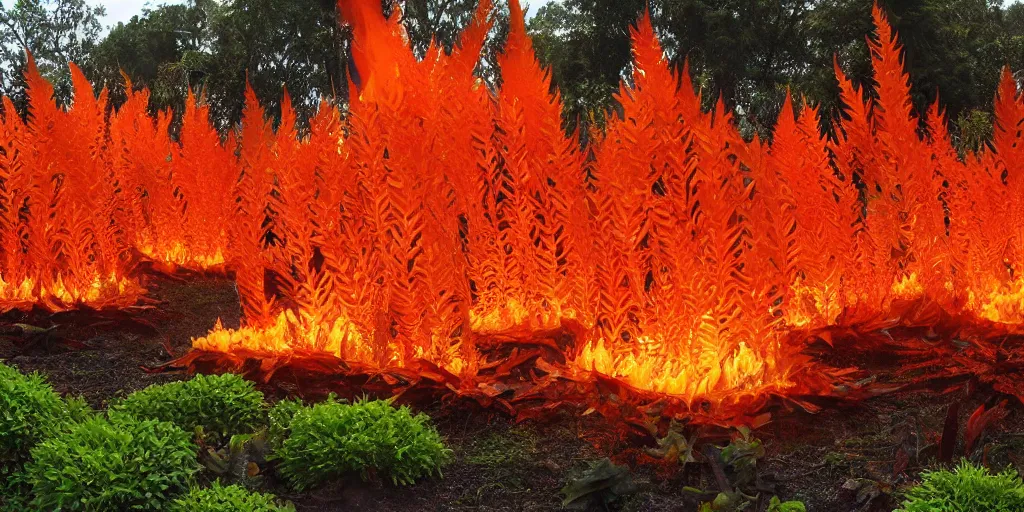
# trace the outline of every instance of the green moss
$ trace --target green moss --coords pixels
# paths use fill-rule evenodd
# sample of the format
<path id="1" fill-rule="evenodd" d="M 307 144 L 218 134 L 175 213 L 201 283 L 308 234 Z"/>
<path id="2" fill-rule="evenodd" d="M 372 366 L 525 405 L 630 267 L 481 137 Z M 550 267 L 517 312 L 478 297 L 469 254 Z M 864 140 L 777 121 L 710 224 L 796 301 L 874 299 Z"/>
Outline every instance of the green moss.
<path id="1" fill-rule="evenodd" d="M 522 464 L 530 461 L 536 450 L 536 439 L 532 433 L 524 429 L 518 428 L 512 428 L 503 432 L 493 432 L 472 443 L 466 450 L 464 459 L 467 464 L 492 468 L 501 466 Z"/>

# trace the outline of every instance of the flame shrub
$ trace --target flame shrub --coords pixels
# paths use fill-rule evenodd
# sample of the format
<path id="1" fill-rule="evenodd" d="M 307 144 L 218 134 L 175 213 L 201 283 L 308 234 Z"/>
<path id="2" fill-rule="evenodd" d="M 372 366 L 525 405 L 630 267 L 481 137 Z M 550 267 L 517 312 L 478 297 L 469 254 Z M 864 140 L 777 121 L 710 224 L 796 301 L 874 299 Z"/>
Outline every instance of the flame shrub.
<path id="1" fill-rule="evenodd" d="M 53 87 L 40 74 L 30 55 L 25 77 L 30 107 L 25 121 L 19 117 L 10 99 L 4 97 L 3 122 L 0 131 L 0 301 L 0 310 L 39 304 L 53 310 L 65 309 L 79 304 L 102 305 L 131 305 L 141 290 L 127 275 L 131 268 L 129 254 L 132 231 L 126 217 L 126 203 L 110 161 L 108 130 L 105 121 L 107 99 L 105 90 L 97 99 L 87 79 L 75 65 L 70 66 L 75 91 L 74 106 L 65 110 L 53 103 Z"/>
<path id="2" fill-rule="evenodd" d="M 802 333 L 831 326 L 931 325 L 935 312 L 1015 326 L 1024 321 L 1024 235 L 1021 136 L 1024 103 L 1008 70 L 996 95 L 993 147 L 960 159 L 954 151 L 939 104 L 915 114 L 896 36 L 879 7 L 873 10 L 876 32 L 869 42 L 875 83 L 857 86 L 834 64 L 844 110 L 825 137 L 817 108 L 787 95 L 771 140 L 742 140 L 721 100 L 708 112 L 686 69 L 672 71 L 646 14 L 631 31 L 634 59 L 631 76 L 618 93 L 621 110 L 586 148 L 561 129 L 561 98 L 535 57 L 519 4 L 513 0 L 500 89 L 491 90 L 472 74 L 490 26 L 491 2 L 484 0 L 452 53 L 433 45 L 421 61 L 414 58 L 397 15 L 385 20 L 375 0 L 348 0 L 339 5 L 354 34 L 353 56 L 360 80 L 344 116 L 326 102 L 300 135 L 286 90 L 279 125 L 275 130 L 250 87 L 240 128 L 223 140 L 210 124 L 200 97 L 190 94 L 177 140 L 168 134 L 171 113 L 146 116 L 147 92 L 136 90 L 110 120 L 76 69 L 76 105 L 65 112 L 50 105 L 47 85 L 32 68 L 28 75 L 33 111 L 27 124 L 9 113 L 4 117 L 0 159 L 0 298 L 51 305 L 133 299 L 125 253 L 132 247 L 163 263 L 201 268 L 224 266 L 234 273 L 245 321 L 234 331 L 219 325 L 193 345 L 202 350 L 290 355 L 328 354 L 373 368 L 410 367 L 425 361 L 472 382 L 487 362 L 481 343 L 498 334 L 518 337 L 571 325 L 588 334 L 565 349 L 568 374 L 589 379 L 595 371 L 643 389 L 722 403 L 788 391 L 807 369 Z"/>
<path id="3" fill-rule="evenodd" d="M 239 272 L 248 325 L 238 332 L 218 328 L 195 346 L 207 349 L 329 353 L 380 367 L 426 359 L 462 376 L 472 376 L 481 363 L 475 347 L 481 334 L 537 331 L 576 321 L 591 330 L 568 354 L 575 372 L 597 371 L 641 388 L 719 402 L 786 390 L 804 365 L 793 330 L 870 323 L 894 317 L 908 323 L 924 322 L 922 299 L 948 310 L 1014 324 L 1019 301 L 1012 260 L 1015 222 L 986 227 L 997 210 L 978 198 L 1013 195 L 1015 180 L 1001 181 L 1014 140 L 1006 130 L 1024 115 L 1012 80 L 999 90 L 995 151 L 957 159 L 937 104 L 921 123 L 913 111 L 896 37 L 880 9 L 873 10 L 877 32 L 870 45 L 875 73 L 875 94 L 869 97 L 835 65 L 845 107 L 831 139 L 821 134 L 818 109 L 803 102 L 799 112 L 788 94 L 771 143 L 742 140 L 722 102 L 706 113 L 687 71 L 672 72 L 646 15 L 632 31 L 634 62 L 631 80 L 618 93 L 622 109 L 595 143 L 583 150 L 560 130 L 560 99 L 533 55 L 517 2 L 512 2 L 512 25 L 503 59 L 504 84 L 493 94 L 472 78 L 472 67 L 488 26 L 486 1 L 452 55 L 433 47 L 422 62 L 413 58 L 396 17 L 386 21 L 372 2 L 342 2 L 343 13 L 355 29 L 355 60 L 363 81 L 344 121 L 331 109 L 319 113 L 306 139 L 295 138 L 288 108 L 280 131 L 270 131 L 251 92 L 241 138 L 242 169 L 277 169 L 273 176 L 249 171 L 238 191 L 248 209 L 236 224 L 249 223 L 246 283 Z"/>

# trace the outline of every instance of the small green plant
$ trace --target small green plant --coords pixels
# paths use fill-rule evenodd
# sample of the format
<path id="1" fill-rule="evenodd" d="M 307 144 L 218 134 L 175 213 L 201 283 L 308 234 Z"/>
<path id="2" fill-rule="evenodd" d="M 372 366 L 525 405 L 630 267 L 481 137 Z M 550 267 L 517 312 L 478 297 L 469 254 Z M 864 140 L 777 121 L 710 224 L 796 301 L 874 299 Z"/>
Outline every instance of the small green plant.
<path id="1" fill-rule="evenodd" d="M 192 440 L 192 435 L 170 423 L 151 420 L 138 421 L 126 416 L 109 420 L 97 417 L 74 426 L 67 433 L 44 441 L 31 450 L 31 460 L 25 466 L 24 477 L 31 490 L 33 510 L 126 510 L 130 509 L 163 510 L 173 497 L 188 488 L 199 468 L 195 458 L 197 449 Z"/>
<path id="2" fill-rule="evenodd" d="M 922 482 L 908 491 L 902 507 L 898 512 L 965 512 L 976 511 L 999 512 L 1024 512 L 1024 484 L 1015 470 L 1009 469 L 997 474 L 992 474 L 985 468 L 975 466 L 964 459 L 954 471 L 942 470 L 922 473 Z"/>
<path id="3" fill-rule="evenodd" d="M 696 462 L 693 453 L 694 447 L 697 440 L 698 434 L 695 432 L 688 438 L 683 431 L 683 426 L 675 420 L 672 420 L 665 437 L 657 437 L 658 448 L 648 448 L 646 451 L 650 456 L 668 461 L 677 461 L 683 467 L 689 463 Z M 652 425 L 651 430 L 652 435 L 657 435 L 657 428 Z"/>
<path id="4" fill-rule="evenodd" d="M 293 418 L 299 411 L 303 410 L 305 406 L 302 400 L 298 398 L 288 398 L 277 402 L 271 407 L 268 413 L 268 422 L 269 426 L 267 434 L 267 439 L 269 446 L 275 449 L 279 448 L 287 438 L 290 432 L 290 425 Z"/>
<path id="5" fill-rule="evenodd" d="M 10 367 L 0 363 L 0 480 L 18 471 L 27 460 L 31 449 L 39 442 L 67 429 L 74 423 L 90 416 L 92 412 L 82 399 L 63 400 L 39 374 L 25 375 Z"/>
<path id="6" fill-rule="evenodd" d="M 765 450 L 761 441 L 753 437 L 749 428 L 745 427 L 739 427 L 736 434 L 728 445 L 721 449 L 720 459 L 730 471 L 734 479 L 734 484 L 740 488 L 745 488 L 755 483 L 757 476 L 757 461 L 765 456 Z"/>
<path id="7" fill-rule="evenodd" d="M 203 433 L 217 436 L 215 441 L 226 441 L 231 435 L 249 433 L 258 429 L 265 422 L 265 406 L 262 393 L 254 389 L 253 384 L 234 374 L 217 375 L 197 375 L 191 380 L 151 386 L 131 394 L 110 409 L 115 414 L 126 414 L 141 419 L 151 419 L 170 422 L 190 432 L 202 427 Z"/>
<path id="8" fill-rule="evenodd" d="M 563 507 L 568 508 L 588 510 L 593 508 L 608 509 L 609 505 L 626 496 L 636 493 L 638 488 L 628 467 L 616 465 L 610 459 L 606 458 L 595 462 L 578 478 L 571 480 L 561 491 L 564 497 Z"/>
<path id="9" fill-rule="evenodd" d="M 781 501 L 777 496 L 773 496 L 769 502 L 768 512 L 806 512 L 806 507 L 802 501 Z"/>
<path id="10" fill-rule="evenodd" d="M 737 493 L 719 493 L 712 502 L 705 502 L 700 505 L 697 512 L 735 512 L 753 510 L 756 501 Z M 772 496 L 768 504 L 767 512 L 806 512 L 806 507 L 802 501 L 782 501 L 776 496 Z"/>
<path id="11" fill-rule="evenodd" d="M 376 476 L 389 478 L 394 484 L 410 484 L 419 478 L 439 474 L 441 467 L 449 461 L 452 453 L 444 445 L 439 434 L 429 423 L 429 417 L 423 414 L 412 415 L 407 407 L 395 408 L 387 401 L 376 400 L 346 404 L 330 401 L 297 411 L 290 424 L 290 434 L 272 458 L 279 461 L 278 470 L 294 488 L 301 491 L 331 479 L 358 472 L 365 479 Z"/>
<path id="12" fill-rule="evenodd" d="M 237 485 L 221 486 L 219 482 L 215 481 L 210 488 L 194 488 L 186 495 L 174 501 L 168 509 L 171 512 L 285 512 L 295 510 L 291 504 L 279 504 L 274 495 L 248 491 L 244 487 Z"/>

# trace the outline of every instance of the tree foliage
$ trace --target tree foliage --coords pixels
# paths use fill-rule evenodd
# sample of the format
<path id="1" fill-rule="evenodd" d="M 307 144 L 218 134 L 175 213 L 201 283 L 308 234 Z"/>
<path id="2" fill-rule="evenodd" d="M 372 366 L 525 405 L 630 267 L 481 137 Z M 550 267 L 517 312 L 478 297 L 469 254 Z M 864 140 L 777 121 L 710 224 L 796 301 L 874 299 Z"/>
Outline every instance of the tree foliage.
<path id="1" fill-rule="evenodd" d="M 24 107 L 26 99 L 24 74 L 27 62 L 26 50 L 32 53 L 42 74 L 55 85 L 57 99 L 67 102 L 71 94 L 71 79 L 67 64 L 72 61 L 82 66 L 88 66 L 101 32 L 99 20 L 105 13 L 103 6 L 91 6 L 84 0 L 17 0 L 12 7 L 0 5 L 0 79 L 3 95 L 11 97 L 19 107 Z"/>
<path id="2" fill-rule="evenodd" d="M 334 0 L 189 0 L 181 5 L 158 5 L 115 27 L 103 38 L 99 21 L 104 9 L 82 0 L 18 0 L 11 8 L 0 7 L 0 67 L 4 92 L 23 108 L 24 47 L 34 52 L 44 76 L 55 80 L 58 101 L 70 98 L 66 61 L 76 61 L 97 86 L 110 87 L 113 106 L 126 99 L 121 71 L 151 90 L 150 109 L 183 111 L 188 90 L 203 91 L 218 129 L 235 126 L 241 118 L 246 80 L 276 118 L 283 87 L 286 82 L 301 125 L 325 96 L 344 104 L 352 68 L 348 58 L 351 35 Z M 834 58 L 841 60 L 854 83 L 871 84 L 870 59 L 863 35 L 870 30 L 870 2 L 859 0 L 566 0 L 538 3 L 528 24 L 538 55 L 563 95 L 565 127 L 573 129 L 593 121 L 603 128 L 606 114 L 620 109 L 614 97 L 620 79 L 630 80 L 629 26 L 647 7 L 673 67 L 689 62 L 707 109 L 720 95 L 738 114 L 736 119 L 744 136 L 765 135 L 780 109 L 787 89 L 822 106 L 823 121 L 838 114 L 839 89 L 830 68 Z M 923 110 L 940 91 L 950 119 L 979 120 L 988 111 L 1001 65 L 1024 69 L 1024 4 L 989 0 L 888 0 L 884 5 L 905 42 L 907 68 L 916 79 L 913 94 L 915 106 Z M 450 52 L 472 16 L 477 0 L 380 0 L 386 13 L 398 8 L 415 54 L 422 58 L 433 43 Z M 508 31 L 508 6 L 499 0 L 477 72 L 492 88 L 501 83 L 497 62 Z M 965 142 L 976 146 L 977 122 Z"/>

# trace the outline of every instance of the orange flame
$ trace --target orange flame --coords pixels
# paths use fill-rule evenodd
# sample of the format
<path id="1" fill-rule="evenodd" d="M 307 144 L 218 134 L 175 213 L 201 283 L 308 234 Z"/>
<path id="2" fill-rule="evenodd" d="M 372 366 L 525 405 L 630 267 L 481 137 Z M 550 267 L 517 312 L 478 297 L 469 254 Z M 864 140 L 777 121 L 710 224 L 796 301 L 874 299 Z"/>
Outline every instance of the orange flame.
<path id="1" fill-rule="evenodd" d="M 141 288 L 127 277 L 130 267 L 128 255 L 132 233 L 109 161 L 107 132 L 105 122 L 106 90 L 96 97 L 90 84 L 76 65 L 69 65 L 75 93 L 73 106 L 65 110 L 53 104 L 53 86 L 43 78 L 30 53 L 25 77 L 30 105 L 27 121 L 21 121 L 11 100 L 4 98 L 4 116 L 0 136 L 0 311 L 39 304 L 52 310 L 61 310 L 84 304 L 95 307 L 132 304 L 141 292 Z"/>
<path id="2" fill-rule="evenodd" d="M 346 117 L 324 102 L 300 139 L 287 90 L 283 95 L 280 127 L 274 131 L 252 89 L 247 87 L 242 126 L 223 141 L 210 124 L 202 99 L 189 94 L 180 141 L 169 137 L 170 112 L 147 116 L 148 92 L 131 90 L 127 103 L 108 119 L 81 72 L 72 67 L 77 102 L 67 112 L 51 104 L 52 90 L 31 63 L 27 77 L 32 110 L 24 123 L 6 98 L 0 145 L 0 307 L 129 304 L 141 292 L 129 276 L 131 248 L 166 264 L 196 268 L 224 267 L 235 276 L 245 320 L 240 330 L 217 326 L 193 345 L 200 350 L 291 355 L 327 354 L 372 368 L 414 367 L 424 359 L 470 382 L 484 379 L 486 339 L 528 336 L 561 327 L 586 334 L 564 347 L 564 373 L 583 380 L 602 374 L 641 390 L 730 407 L 770 395 L 810 393 L 800 377 L 812 371 L 801 351 L 804 330 L 840 325 L 923 321 L 912 309 L 928 300 L 961 320 L 1024 324 L 1024 158 L 1020 155 L 1024 101 L 1007 71 L 996 96 L 993 148 L 958 159 L 938 103 L 921 116 L 914 112 L 897 37 L 880 8 L 873 9 L 877 37 L 870 41 L 875 94 L 854 83 L 834 64 L 844 110 L 829 139 L 821 134 L 818 108 L 786 95 L 771 142 L 742 140 L 722 100 L 707 112 L 686 68 L 672 72 L 647 13 L 631 31 L 634 60 L 631 79 L 617 93 L 622 108 L 586 148 L 561 129 L 561 98 L 535 57 L 518 1 L 510 0 L 511 22 L 500 89 L 491 90 L 472 74 L 491 25 L 491 2 L 483 2 L 452 53 L 434 45 L 423 60 L 415 59 L 397 14 L 385 20 L 376 0 L 348 0 L 339 5 L 356 38 L 353 52 L 359 75 Z"/>

